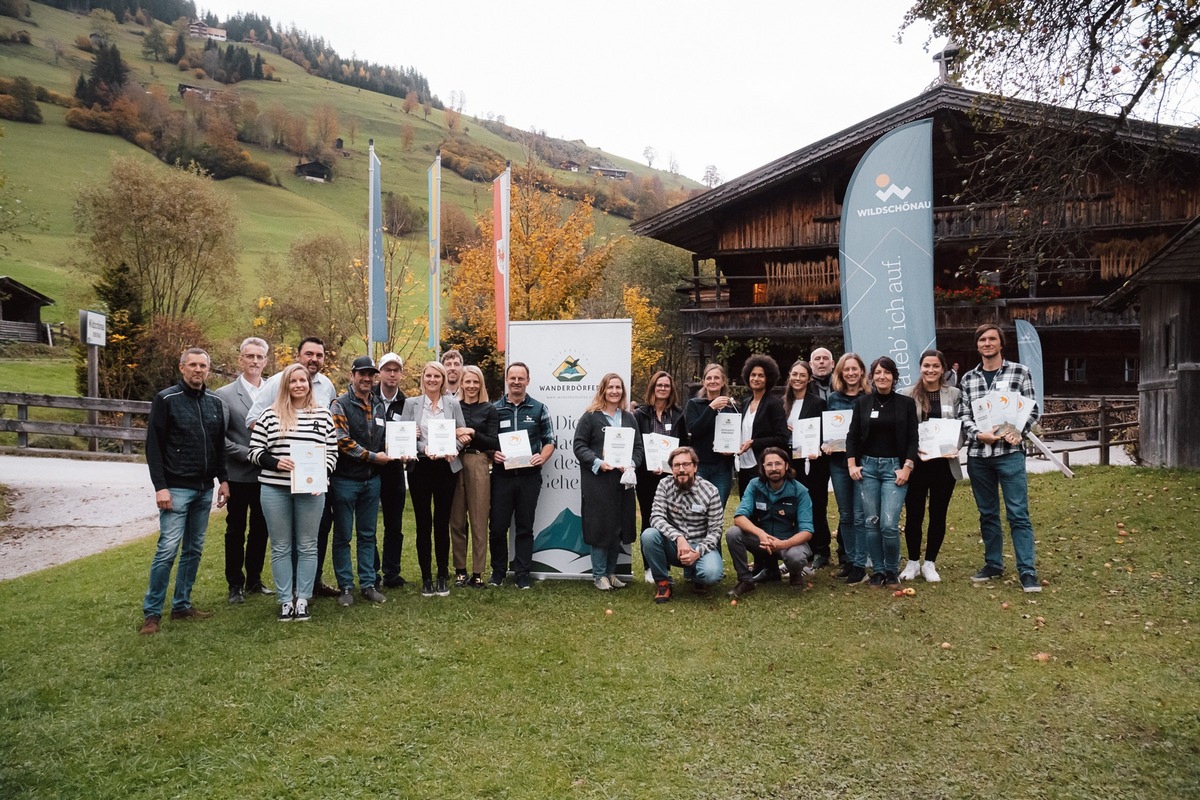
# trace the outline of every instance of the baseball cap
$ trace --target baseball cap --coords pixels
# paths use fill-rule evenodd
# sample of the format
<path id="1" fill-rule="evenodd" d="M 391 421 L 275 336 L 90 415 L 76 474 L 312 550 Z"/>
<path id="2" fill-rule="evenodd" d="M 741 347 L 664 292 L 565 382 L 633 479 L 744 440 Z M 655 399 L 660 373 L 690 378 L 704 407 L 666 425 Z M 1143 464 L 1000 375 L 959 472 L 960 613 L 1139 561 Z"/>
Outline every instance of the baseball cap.
<path id="1" fill-rule="evenodd" d="M 364 355 L 355 359 L 352 366 L 352 372 L 368 371 L 375 372 L 379 372 L 373 361 L 369 355 Z"/>
<path id="2" fill-rule="evenodd" d="M 394 352 L 389 352 L 382 357 L 379 362 L 378 367 L 381 371 L 382 368 L 390 363 L 395 363 L 401 367 L 403 367 L 403 359 Z"/>

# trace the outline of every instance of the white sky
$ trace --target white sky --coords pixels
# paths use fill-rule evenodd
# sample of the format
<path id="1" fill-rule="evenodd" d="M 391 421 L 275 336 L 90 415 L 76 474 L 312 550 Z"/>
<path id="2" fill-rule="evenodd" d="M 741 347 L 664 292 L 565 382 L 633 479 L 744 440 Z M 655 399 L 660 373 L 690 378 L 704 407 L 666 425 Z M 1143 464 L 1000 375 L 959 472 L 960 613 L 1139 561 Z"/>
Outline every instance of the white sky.
<path id="1" fill-rule="evenodd" d="M 222 17 L 251 10 L 286 28 L 290 23 L 325 40 L 344 57 L 356 56 L 387 65 L 416 67 L 445 103 L 454 92 L 465 92 L 467 116 L 504 115 L 508 124 L 566 139 L 579 138 L 610 153 L 640 161 L 647 145 L 658 150 L 655 165 L 664 168 L 673 153 L 683 174 L 699 180 L 708 164 L 716 165 L 723 179 L 733 178 L 921 93 L 938 74 L 925 48 L 926 28 L 909 29 L 900 45 L 896 39 L 907 3 L 902 0 L 796 0 L 668 3 L 657 0 L 610 0 L 594 3 L 533 1 L 383 2 L 375 0 L 198 0 L 198 7 Z"/>

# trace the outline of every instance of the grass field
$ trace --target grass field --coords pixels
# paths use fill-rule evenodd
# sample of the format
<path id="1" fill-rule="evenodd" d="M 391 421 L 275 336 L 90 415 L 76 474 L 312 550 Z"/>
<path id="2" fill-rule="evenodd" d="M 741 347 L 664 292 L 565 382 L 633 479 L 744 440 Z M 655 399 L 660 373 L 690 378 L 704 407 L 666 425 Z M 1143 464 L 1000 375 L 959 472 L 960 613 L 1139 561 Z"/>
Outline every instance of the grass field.
<path id="1" fill-rule="evenodd" d="M 700 600 L 684 589 L 673 603 L 655 607 L 645 583 L 606 597 L 583 583 L 542 582 L 531 590 L 456 591 L 447 599 L 423 599 L 411 588 L 391 592 L 384 607 L 316 602 L 311 624 L 279 625 L 270 597 L 226 606 L 219 513 L 213 519 L 194 600 L 217 615 L 201 623 L 166 623 L 158 637 L 136 635 L 153 537 L 79 562 L 0 584 L 0 795 L 7 797 L 442 797 L 446 798 L 1193 797 L 1200 795 L 1200 650 L 1197 646 L 1200 473 L 1085 467 L 1074 481 L 1048 474 L 1030 479 L 1041 575 L 1051 583 L 1039 596 L 1023 595 L 1013 580 L 977 589 L 966 578 L 982 563 L 969 489 L 958 487 L 938 586 L 917 582 L 914 598 L 836 584 L 825 570 L 808 593 L 768 586 L 732 607 L 722 595 Z M 407 537 L 405 575 L 415 577 L 412 536 Z"/>

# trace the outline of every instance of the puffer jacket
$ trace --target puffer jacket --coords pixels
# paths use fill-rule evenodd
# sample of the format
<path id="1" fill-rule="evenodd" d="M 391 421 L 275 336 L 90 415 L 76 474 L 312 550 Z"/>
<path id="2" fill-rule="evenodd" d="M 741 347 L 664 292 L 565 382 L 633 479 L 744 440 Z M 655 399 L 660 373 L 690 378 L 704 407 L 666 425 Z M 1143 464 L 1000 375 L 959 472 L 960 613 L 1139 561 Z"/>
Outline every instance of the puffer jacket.
<path id="1" fill-rule="evenodd" d="M 149 417 L 146 446 L 146 458 L 155 491 L 169 488 L 210 489 L 214 478 L 221 482 L 227 481 L 225 454 L 225 421 L 224 406 L 217 396 L 203 388 L 195 391 L 182 381 L 161 391 L 154 398 Z"/>

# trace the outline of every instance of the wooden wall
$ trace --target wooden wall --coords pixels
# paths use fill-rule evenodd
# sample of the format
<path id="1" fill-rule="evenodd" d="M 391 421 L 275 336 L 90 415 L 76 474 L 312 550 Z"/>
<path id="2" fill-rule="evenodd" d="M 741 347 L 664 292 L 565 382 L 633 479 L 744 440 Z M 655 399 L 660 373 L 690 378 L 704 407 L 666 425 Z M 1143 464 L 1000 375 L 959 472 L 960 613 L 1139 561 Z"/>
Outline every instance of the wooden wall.
<path id="1" fill-rule="evenodd" d="M 1139 441 L 1142 459 L 1153 466 L 1200 468 L 1200 427 L 1197 423 L 1196 412 L 1200 407 L 1200 327 L 1200 283 L 1148 285 L 1140 291 L 1141 317 L 1141 361 Z M 1174 332 L 1175 367 L 1168 366 L 1168 334 Z"/>

